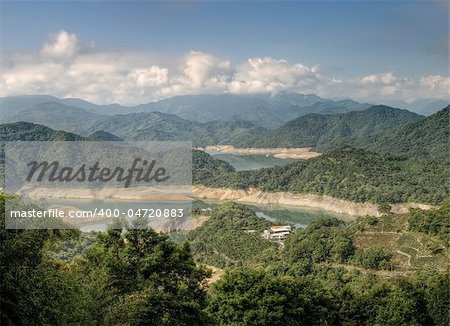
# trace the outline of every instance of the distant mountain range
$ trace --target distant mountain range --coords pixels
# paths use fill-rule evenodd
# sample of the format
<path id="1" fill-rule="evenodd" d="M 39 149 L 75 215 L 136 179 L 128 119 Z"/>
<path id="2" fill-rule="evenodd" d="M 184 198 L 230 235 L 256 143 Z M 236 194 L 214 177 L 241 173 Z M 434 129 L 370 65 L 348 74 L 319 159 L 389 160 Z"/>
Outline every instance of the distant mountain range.
<path id="1" fill-rule="evenodd" d="M 0 122 L 12 122 L 24 120 L 30 122 L 48 124 L 48 121 L 62 121 L 54 116 L 52 120 L 46 114 L 57 114 L 59 109 L 72 110 L 67 114 L 74 114 L 78 117 L 64 128 L 71 127 L 72 131 L 76 131 L 73 126 L 79 125 L 78 120 L 82 119 L 89 125 L 94 121 L 100 120 L 104 115 L 109 116 L 119 114 L 142 113 L 158 112 L 176 115 L 181 118 L 195 122 L 228 121 L 249 121 L 260 127 L 275 128 L 297 117 L 311 113 L 338 113 L 362 110 L 368 108 L 370 104 L 354 102 L 350 100 L 334 101 L 324 99 L 313 94 L 307 95 L 283 92 L 273 96 L 269 94 L 241 95 L 228 94 L 210 95 L 190 95 L 174 97 L 159 101 L 132 107 L 125 107 L 117 104 L 107 105 L 96 105 L 80 99 L 60 99 L 50 96 L 21 96 L 0 98 Z"/>
<path id="2" fill-rule="evenodd" d="M 86 136 L 80 136 L 76 134 L 26 122 L 11 123 L 0 125 L 0 140 L 168 140 L 192 140 L 195 147 L 213 144 L 230 144 L 242 147 L 314 147 L 320 151 L 326 152 L 348 145 L 382 153 L 404 154 L 409 157 L 425 157 L 446 158 L 449 154 L 448 140 L 449 136 L 450 105 L 427 118 L 408 111 L 382 106 L 374 106 L 364 111 L 332 115 L 311 114 L 294 120 L 275 130 L 270 130 L 254 126 L 252 123 L 243 121 L 229 121 L 211 122 L 203 124 L 182 119 L 176 116 L 159 113 L 139 113 L 109 117 L 97 126 L 100 130 L 86 130 Z"/>
<path id="3" fill-rule="evenodd" d="M 345 145 L 385 152 L 391 152 L 422 156 L 445 154 L 448 140 L 448 107 L 427 118 L 409 111 L 380 105 L 370 106 L 348 100 L 340 101 L 325 100 L 315 95 L 304 95 L 293 93 L 280 93 L 273 96 L 267 94 L 251 95 L 210 95 L 180 96 L 157 102 L 129 108 L 118 105 L 100 106 L 78 99 L 60 99 L 49 96 L 23 96 L 0 98 L 0 122 L 12 123 L 22 121 L 32 123 L 24 125 L 8 124 L 8 133 L 16 134 L 15 128 L 26 126 L 20 135 L 26 138 L 36 134 L 45 134 L 43 141 L 60 137 L 78 137 L 101 140 L 192 140 L 194 146 L 202 146 L 220 144 L 229 144 L 238 147 L 313 147 L 322 153 Z M 125 111 L 140 111 L 132 113 L 111 115 L 111 112 Z M 292 116 L 291 120 L 274 129 L 272 128 Z M 67 132 L 58 131 L 50 132 L 46 127 Z"/>
<path id="4" fill-rule="evenodd" d="M 241 141 L 248 138 L 252 135 L 262 135 L 269 131 L 264 128 L 255 126 L 252 122 L 244 121 L 217 121 L 205 123 L 195 122 L 183 119 L 175 115 L 156 112 L 149 113 L 138 113 L 122 115 L 117 115 L 101 120 L 87 129 L 82 133 L 89 134 L 98 130 L 102 130 L 116 135 L 127 140 L 191 140 L 194 146 L 201 146 L 219 144 L 219 143 L 228 144 Z"/>

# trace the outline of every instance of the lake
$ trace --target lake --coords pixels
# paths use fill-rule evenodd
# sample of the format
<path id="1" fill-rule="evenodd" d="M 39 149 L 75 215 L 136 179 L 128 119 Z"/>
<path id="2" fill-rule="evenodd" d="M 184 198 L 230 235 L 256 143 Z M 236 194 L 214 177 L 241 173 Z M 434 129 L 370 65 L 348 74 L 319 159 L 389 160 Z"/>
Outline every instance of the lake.
<path id="1" fill-rule="evenodd" d="M 324 218 L 336 217 L 346 221 L 350 221 L 350 217 L 343 215 L 334 215 L 317 209 L 285 207 L 278 205 L 245 205 L 254 211 L 257 216 L 278 224 L 290 224 L 298 228 L 302 228 L 319 219 Z M 145 208 L 168 205 L 174 206 L 174 204 L 162 203 L 150 205 L 149 202 L 141 201 L 105 200 L 55 199 L 46 201 L 48 206 L 53 205 L 72 207 L 76 207 L 82 210 L 107 209 L 120 209 L 120 211 L 125 212 L 129 209 L 134 209 Z M 82 226 L 81 230 L 86 232 L 91 231 L 102 231 L 106 229 L 108 223 L 104 221 L 95 222 Z M 193 200 L 192 207 L 202 209 L 213 208 L 220 203 L 216 201 Z M 171 238 L 177 241 L 182 241 L 187 231 L 179 231 L 170 233 Z M 178 207 L 186 207 L 186 203 L 182 203 Z"/>
<path id="2" fill-rule="evenodd" d="M 293 159 L 286 159 L 276 158 L 272 156 L 258 155 L 244 155 L 226 154 L 214 152 L 209 152 L 209 154 L 215 158 L 225 161 L 232 165 L 237 171 L 248 170 L 254 170 L 276 166 L 281 166 L 289 164 L 299 160 Z"/>

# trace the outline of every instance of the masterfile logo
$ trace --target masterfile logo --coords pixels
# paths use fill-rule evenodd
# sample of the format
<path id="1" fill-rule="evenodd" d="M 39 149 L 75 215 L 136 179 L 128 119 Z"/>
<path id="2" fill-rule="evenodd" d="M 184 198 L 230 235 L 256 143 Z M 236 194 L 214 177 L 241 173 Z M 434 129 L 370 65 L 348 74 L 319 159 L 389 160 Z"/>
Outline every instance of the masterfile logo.
<path id="1" fill-rule="evenodd" d="M 19 195 L 4 202 L 7 211 L 6 218 L 7 228 L 60 228 L 51 212 L 55 211 L 55 204 L 63 216 L 63 221 L 74 222 L 73 218 L 84 217 L 96 222 L 103 219 L 140 217 L 153 218 L 184 218 L 190 213 L 192 182 L 192 142 L 136 142 L 114 141 L 67 141 L 33 142 L 16 141 L 5 143 L 5 193 Z M 90 206 L 87 211 L 73 206 L 83 206 L 82 201 L 97 200 L 103 205 Z M 68 205 L 60 205 L 60 200 L 79 200 Z M 25 201 L 29 210 L 19 209 Z M 117 200 L 122 201 L 121 205 L 113 205 Z M 138 206 L 134 201 L 140 201 Z"/>
<path id="2" fill-rule="evenodd" d="M 41 162 L 35 161 L 28 163 L 27 166 L 30 166 L 30 171 L 26 179 L 27 182 L 33 181 L 36 173 L 37 177 L 34 179 L 38 182 L 45 180 L 49 182 L 94 182 L 98 181 L 103 182 L 109 182 L 113 180 L 120 182 L 124 181 L 124 187 L 128 188 L 133 180 L 137 182 L 143 181 L 148 182 L 155 181 L 159 183 L 166 181 L 171 177 L 166 174 L 166 170 L 163 166 L 155 168 L 157 161 L 153 160 L 149 163 L 147 159 L 135 158 L 130 168 L 126 168 L 118 166 L 114 168 L 105 167 L 101 168 L 99 161 L 95 162 L 93 166 L 89 167 L 84 164 L 78 167 L 72 167 L 68 166 L 60 167 L 60 163 L 57 161 L 50 162 L 46 161 Z"/>

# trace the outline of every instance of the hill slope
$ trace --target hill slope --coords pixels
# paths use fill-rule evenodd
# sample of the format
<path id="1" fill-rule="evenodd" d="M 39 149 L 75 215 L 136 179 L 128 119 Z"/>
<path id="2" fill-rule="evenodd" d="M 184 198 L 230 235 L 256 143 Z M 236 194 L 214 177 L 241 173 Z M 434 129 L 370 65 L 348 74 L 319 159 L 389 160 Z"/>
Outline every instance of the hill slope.
<path id="1" fill-rule="evenodd" d="M 448 158 L 449 152 L 449 137 L 450 105 L 425 119 L 404 126 L 395 131 L 380 138 L 371 148 L 374 150 L 382 152 L 392 152 L 405 154 L 409 156 L 422 157 L 437 157 Z"/>
<path id="2" fill-rule="evenodd" d="M 103 120 L 106 116 L 96 114 L 77 107 L 69 106 L 55 102 L 44 102 L 36 105 L 36 106 L 5 116 L 0 120 L 3 122 L 14 122 L 23 121 L 32 123 L 45 125 L 54 129 L 59 129 L 80 134 L 86 129 Z"/>
<path id="3" fill-rule="evenodd" d="M 253 171 L 226 172 L 219 164 L 214 164 L 206 160 L 194 160 L 194 169 L 202 169 L 202 178 L 197 178 L 194 172 L 194 183 L 216 188 L 228 188 L 241 189 L 256 188 L 269 192 L 286 191 L 294 193 L 310 193 L 320 195 L 327 195 L 338 198 L 359 202 L 385 203 L 418 202 L 436 204 L 442 203 L 448 196 L 448 185 L 445 181 L 450 173 L 448 163 L 442 160 L 409 158 L 390 155 L 383 155 L 349 147 L 345 147 L 315 158 L 290 164 L 282 167 L 275 167 Z M 208 163 L 207 167 L 200 165 L 204 162 Z M 210 169 L 209 173 L 204 169 Z"/>
<path id="4" fill-rule="evenodd" d="M 166 114 L 158 112 L 152 112 L 148 113 L 137 113 L 108 117 L 86 130 L 86 134 L 97 130 L 101 130 L 112 133 L 126 140 L 157 140 L 186 141 L 191 140 L 194 146 L 201 146 L 232 142 L 247 138 L 254 134 L 261 134 L 266 132 L 266 129 L 257 127 L 252 123 L 247 121 L 220 121 L 205 123 L 200 123 L 187 120 L 172 114 Z"/>
<path id="5" fill-rule="evenodd" d="M 84 140 L 81 136 L 63 131 L 58 130 L 54 130 L 48 127 L 41 125 L 25 122 L 16 122 L 18 123 L 2 124 L 0 126 L 0 141 L 69 141 L 75 141 Z"/>
<path id="6" fill-rule="evenodd" d="M 385 106 L 374 106 L 370 108 L 362 111 L 339 114 L 328 115 L 322 114 L 311 114 L 303 116 L 289 122 L 281 127 L 262 136 L 255 136 L 234 145 L 242 147 L 317 147 L 323 150 L 337 148 L 344 145 L 361 146 L 371 143 L 382 134 L 406 124 L 423 119 L 421 116 L 406 110 L 397 109 Z"/>

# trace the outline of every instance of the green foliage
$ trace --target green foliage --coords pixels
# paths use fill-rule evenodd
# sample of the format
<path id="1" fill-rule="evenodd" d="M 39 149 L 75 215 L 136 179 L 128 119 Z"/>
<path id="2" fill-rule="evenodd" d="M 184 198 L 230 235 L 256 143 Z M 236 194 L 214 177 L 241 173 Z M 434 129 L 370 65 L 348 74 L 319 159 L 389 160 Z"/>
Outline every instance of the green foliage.
<path id="1" fill-rule="evenodd" d="M 358 146 L 365 146 L 371 143 L 382 134 L 411 122 L 417 121 L 422 119 L 422 117 L 406 110 L 395 109 L 387 106 L 374 106 L 362 111 L 357 111 L 340 114 L 311 114 L 297 118 L 289 122 L 277 129 L 262 135 L 256 135 L 245 140 L 243 142 L 233 144 L 242 147 L 316 147 L 320 151 L 334 149 L 338 148 L 344 145 Z"/>
<path id="2" fill-rule="evenodd" d="M 82 140 L 83 137 L 70 133 L 63 131 L 57 131 L 42 125 L 24 122 L 16 122 L 18 123 L 4 124 L 0 125 L 0 141 L 15 141 L 19 140 L 24 141 L 69 141 Z"/>
<path id="3" fill-rule="evenodd" d="M 56 230 L 5 230 L 5 209 L 4 204 L 5 194 L 1 198 L 0 259 L 0 301 L 1 309 L 0 320 L 2 325 L 149 325 L 196 325 L 201 324 L 207 319 L 203 313 L 205 294 L 202 284 L 204 279 L 208 274 L 205 270 L 196 267 L 188 244 L 178 245 L 170 241 L 167 236 L 159 235 L 150 230 L 112 230 L 98 234 L 98 239 L 72 231 Z"/>
<path id="4" fill-rule="evenodd" d="M 238 269 L 227 273 L 224 278 L 216 284 L 209 295 L 207 311 L 213 316 L 216 325 L 326 325 L 330 315 L 329 311 L 331 304 L 331 298 L 321 291 L 314 282 L 287 277 L 275 277 L 267 273 L 250 270 L 242 270 Z"/>
<path id="5" fill-rule="evenodd" d="M 363 249 L 357 250 L 354 258 L 354 262 L 358 265 L 364 268 L 369 269 L 387 269 L 389 270 L 393 268 L 390 262 L 390 255 L 386 254 L 382 248 L 373 247 L 368 249 L 362 250 Z"/>
<path id="6" fill-rule="evenodd" d="M 344 273 L 342 270 L 324 269 L 313 275 L 296 277 L 276 276 L 260 270 L 248 269 L 237 269 L 228 272 L 221 280 L 214 285 L 209 294 L 207 310 L 214 319 L 215 324 L 222 325 L 350 325 L 358 326 L 383 325 L 447 325 L 449 297 L 448 274 L 437 274 L 433 273 L 417 275 L 407 279 L 397 280 L 383 280 L 370 275 Z"/>
<path id="7" fill-rule="evenodd" d="M 5 203 L 6 195 L 1 194 L 0 199 L 0 304 L 0 323 L 16 325 L 42 325 L 49 324 L 58 325 L 75 323 L 90 324 L 88 313 L 83 305 L 86 300 L 79 292 L 79 284 L 66 274 L 58 272 L 53 265 L 47 262 L 43 254 L 43 250 L 47 242 L 56 241 L 68 232 L 53 230 L 11 230 L 5 229 Z M 16 200 L 10 196 L 9 200 Z M 28 206 L 22 206 L 24 210 Z M 68 315 L 66 311 L 72 311 Z"/>
<path id="8" fill-rule="evenodd" d="M 193 173 L 192 177 L 194 183 L 202 183 L 206 181 L 223 175 L 227 175 L 227 173 L 234 172 L 234 168 L 226 162 L 219 160 L 213 158 L 213 157 L 202 151 L 197 150 L 193 150 L 192 155 Z"/>
<path id="9" fill-rule="evenodd" d="M 446 200 L 438 209 L 433 209 L 425 211 L 424 210 L 414 209 L 411 210 L 409 216 L 409 221 L 410 229 L 414 231 L 422 232 L 437 236 L 444 240 L 448 245 L 450 242 L 450 200 Z"/>
<path id="10" fill-rule="evenodd" d="M 304 230 L 299 230 L 291 235 L 285 242 L 285 248 L 283 252 L 283 258 L 288 266 L 298 264 L 298 261 L 309 260 L 313 263 L 332 262 L 342 263 L 347 261 L 354 253 L 354 247 L 350 235 L 345 228 L 343 222 L 337 219 L 326 219 L 316 221 L 311 224 Z"/>
<path id="11" fill-rule="evenodd" d="M 295 193 L 311 193 L 321 195 L 329 195 L 335 197 L 358 202 L 391 203 L 398 203 L 410 201 L 437 204 L 441 203 L 448 197 L 448 183 L 444 182 L 449 174 L 449 166 L 444 160 L 424 159 L 412 159 L 391 155 L 382 155 L 349 147 L 345 147 L 340 149 L 306 161 L 296 162 L 285 166 L 263 169 L 256 171 L 244 171 L 224 173 L 215 168 L 212 164 L 207 167 L 200 165 L 194 165 L 194 169 L 210 169 L 208 174 L 203 170 L 204 179 L 194 179 L 194 183 L 199 183 L 212 187 L 234 188 L 243 189 L 253 187 L 268 191 L 287 191 Z"/>
<path id="12" fill-rule="evenodd" d="M 167 325 L 171 324 L 184 325 L 201 324 L 204 317 L 202 311 L 205 293 L 200 286 L 207 272 L 197 268 L 192 258 L 188 244 L 178 245 L 170 241 L 167 236 L 157 234 L 150 230 L 132 229 L 123 233 L 119 230 L 110 229 L 107 233 L 100 234 L 100 242 L 87 254 L 88 259 L 84 265 L 88 274 L 100 267 L 105 270 L 106 278 L 106 293 L 112 293 L 111 304 L 103 308 L 102 319 L 102 324 L 109 325 L 125 324 L 138 325 Z"/>
<path id="13" fill-rule="evenodd" d="M 391 133 L 386 134 L 371 146 L 371 150 L 382 152 L 397 153 L 406 155 L 409 157 L 427 157 L 440 158 L 444 160 L 448 163 L 449 155 L 449 142 L 450 132 L 449 128 L 450 110 L 450 106 L 448 106 L 438 112 L 422 120 L 406 125 Z"/>
<path id="14" fill-rule="evenodd" d="M 221 267 L 237 265 L 250 262 L 264 251 L 274 247 L 273 243 L 261 237 L 262 232 L 270 226 L 269 222 L 256 216 L 252 210 L 244 206 L 230 202 L 219 206 L 214 209 L 209 220 L 204 223 L 198 228 L 190 232 L 188 236 L 191 245 L 192 251 L 196 258 L 201 262 Z"/>

